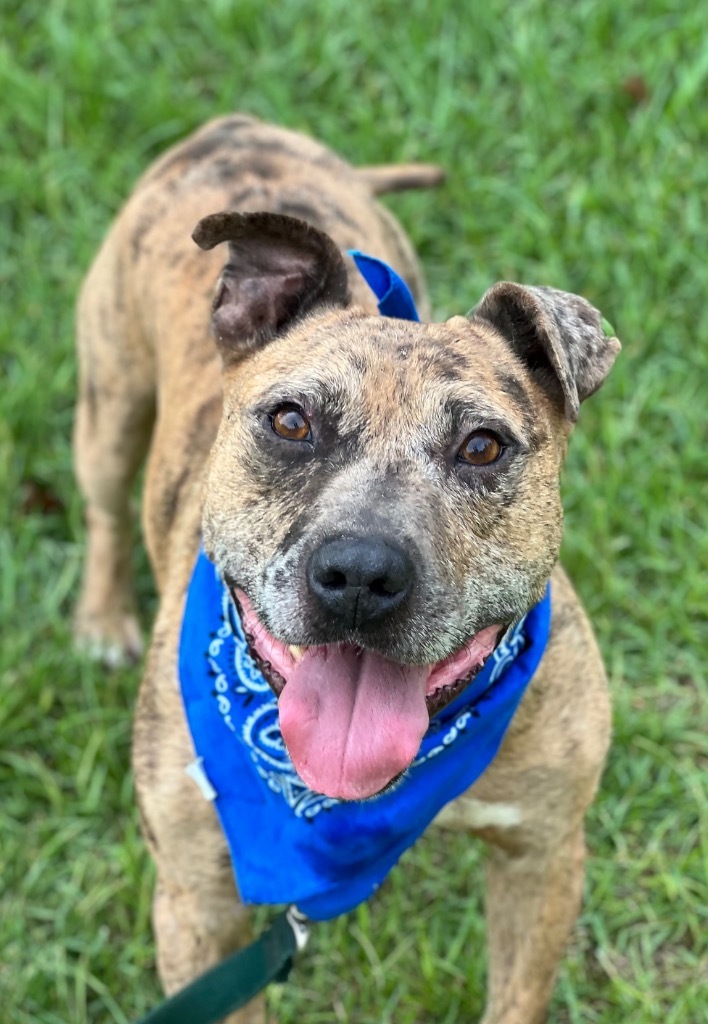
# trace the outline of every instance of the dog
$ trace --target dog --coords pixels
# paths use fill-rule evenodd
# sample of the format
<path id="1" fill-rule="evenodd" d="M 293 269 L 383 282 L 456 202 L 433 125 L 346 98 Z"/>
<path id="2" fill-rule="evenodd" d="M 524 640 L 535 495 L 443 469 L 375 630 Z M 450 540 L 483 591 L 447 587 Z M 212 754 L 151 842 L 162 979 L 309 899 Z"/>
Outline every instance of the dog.
<path id="1" fill-rule="evenodd" d="M 467 790 L 441 810 L 436 822 L 480 836 L 491 845 L 487 869 L 488 993 L 484 1024 L 537 1024 L 545 1019 L 557 969 L 582 899 L 585 814 L 594 797 L 610 740 L 610 703 L 602 661 L 588 620 L 557 559 L 563 530 L 558 476 L 580 402 L 602 385 L 620 347 L 592 306 L 580 297 L 547 288 L 496 283 L 467 315 L 431 324 L 422 273 L 406 234 L 375 196 L 388 190 L 435 185 L 442 172 L 426 165 L 356 169 L 310 138 L 238 114 L 215 120 L 169 151 L 146 172 L 113 226 L 84 282 L 78 305 L 79 394 L 75 430 L 75 466 L 86 505 L 87 555 L 75 626 L 76 640 L 110 664 L 141 656 L 131 577 L 130 486 L 147 454 L 142 526 L 160 598 L 135 719 L 133 760 L 143 832 L 158 869 L 153 914 L 160 978 L 170 994 L 251 939 L 250 910 L 239 900 L 227 845 L 213 808 L 184 770 L 195 757 L 178 684 L 178 662 L 185 598 L 201 543 L 237 603 L 252 653 L 279 701 L 283 735 L 298 772 L 312 793 L 364 810 L 402 783 L 431 716 L 461 695 L 481 664 L 551 587 L 552 611 L 546 648 L 491 764 Z M 385 260 L 407 281 L 422 313 L 421 323 L 380 316 L 375 296 L 348 253 L 355 248 Z M 228 1018 L 230 1024 L 263 1024 L 263 997 Z"/>

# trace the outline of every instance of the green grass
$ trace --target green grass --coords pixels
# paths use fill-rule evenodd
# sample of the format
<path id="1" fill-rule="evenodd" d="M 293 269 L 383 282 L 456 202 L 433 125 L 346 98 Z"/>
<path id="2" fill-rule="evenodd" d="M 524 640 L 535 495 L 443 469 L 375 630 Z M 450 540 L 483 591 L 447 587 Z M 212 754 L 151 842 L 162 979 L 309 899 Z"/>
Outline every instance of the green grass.
<path id="1" fill-rule="evenodd" d="M 72 653 L 68 624 L 79 571 L 83 533 L 69 449 L 75 371 L 72 350 L 72 305 L 81 276 L 131 182 L 160 150 L 215 113 L 241 109 L 316 134 L 355 162 L 421 158 L 444 162 L 451 176 L 441 192 L 403 196 L 392 202 L 422 253 L 438 315 L 465 312 L 493 280 L 508 278 L 582 291 L 615 324 L 626 348 L 605 389 L 584 408 L 563 481 L 568 525 L 564 556 L 596 624 L 615 692 L 615 740 L 601 795 L 590 815 L 587 898 L 553 1003 L 552 1020 L 566 1024 L 699 1024 L 708 1020 L 706 956 L 706 797 L 701 785 L 707 606 L 705 382 L 708 378 L 708 263 L 705 259 L 708 46 L 704 7 L 667 0 L 582 0 L 561 6 L 536 0 L 355 2 L 129 0 L 4 0 L 0 10 L 0 128 L 2 139 L 0 280 L 5 303 L 0 328 L 0 608 L 2 620 L 0 714 L 0 1019 L 11 1024 L 129 1022 L 158 998 L 149 915 L 153 870 L 139 836 L 129 768 L 130 716 L 139 673 L 104 674 Z M 460 838 L 430 836 L 405 860 L 376 899 L 345 919 L 320 927 L 292 985 L 272 995 L 283 1022 L 355 1021 L 364 1024 L 472 1021 L 482 1009 L 484 970 L 479 849 Z M 143 559 L 140 580 L 147 622 L 153 600 Z"/>

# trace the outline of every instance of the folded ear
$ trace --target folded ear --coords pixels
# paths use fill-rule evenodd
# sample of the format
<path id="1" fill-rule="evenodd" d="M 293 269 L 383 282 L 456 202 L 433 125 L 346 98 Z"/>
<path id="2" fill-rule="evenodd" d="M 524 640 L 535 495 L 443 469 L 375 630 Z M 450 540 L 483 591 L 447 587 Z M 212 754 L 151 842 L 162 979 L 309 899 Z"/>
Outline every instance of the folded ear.
<path id="1" fill-rule="evenodd" d="M 546 391 L 562 406 L 565 416 L 573 422 L 578 418 L 579 403 L 599 388 L 608 374 L 621 347 L 611 328 L 596 309 L 580 296 L 545 287 L 527 287 L 502 281 L 487 291 L 469 317 L 483 319 L 503 335 L 515 353 L 532 371 Z"/>
<path id="2" fill-rule="evenodd" d="M 199 222 L 191 237 L 203 249 L 210 249 L 223 242 L 229 242 L 229 261 L 222 272 L 212 307 L 212 324 L 216 340 L 225 362 L 232 362 L 262 346 L 318 305 L 345 307 L 349 301 L 346 267 L 339 249 L 330 237 L 303 221 L 287 216 L 268 213 L 244 214 L 226 212 L 207 216 Z"/>

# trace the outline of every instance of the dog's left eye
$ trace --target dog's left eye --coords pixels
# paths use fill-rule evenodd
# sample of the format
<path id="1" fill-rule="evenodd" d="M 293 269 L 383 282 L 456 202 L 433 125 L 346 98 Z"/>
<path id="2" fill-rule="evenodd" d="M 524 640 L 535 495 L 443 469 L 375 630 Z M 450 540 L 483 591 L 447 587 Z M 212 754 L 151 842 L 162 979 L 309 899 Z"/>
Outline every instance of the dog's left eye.
<path id="1" fill-rule="evenodd" d="M 270 418 L 272 428 L 276 434 L 286 439 L 296 441 L 309 441 L 312 437 L 311 426 L 303 412 L 295 405 L 286 404 L 282 406 L 273 413 Z"/>
<path id="2" fill-rule="evenodd" d="M 456 457 L 466 464 L 477 466 L 486 466 L 497 461 L 503 453 L 503 445 L 493 433 L 479 430 L 474 432 L 468 436 L 458 450 Z"/>

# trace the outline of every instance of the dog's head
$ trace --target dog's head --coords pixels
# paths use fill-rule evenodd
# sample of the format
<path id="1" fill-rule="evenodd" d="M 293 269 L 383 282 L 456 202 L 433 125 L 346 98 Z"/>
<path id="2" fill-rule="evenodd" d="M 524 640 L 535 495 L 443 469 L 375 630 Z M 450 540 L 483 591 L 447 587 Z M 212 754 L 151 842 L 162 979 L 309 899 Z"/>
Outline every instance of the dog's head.
<path id="1" fill-rule="evenodd" d="M 204 249 L 228 240 L 231 252 L 213 304 L 213 328 L 224 362 L 224 411 L 205 482 L 204 545 L 238 600 L 254 654 L 279 698 L 281 729 L 298 773 L 313 790 L 347 799 L 364 799 L 386 788 L 413 760 L 432 713 L 449 702 L 482 666 L 507 628 L 541 598 L 560 546 L 562 529 L 559 472 L 579 402 L 600 387 L 620 348 L 617 339 L 605 337 L 599 313 L 582 298 L 558 291 L 501 282 L 489 290 L 471 313 L 440 324 L 421 324 L 369 315 L 350 303 L 347 262 L 331 239 L 307 224 L 278 215 L 219 214 L 200 222 L 194 237 Z"/>

